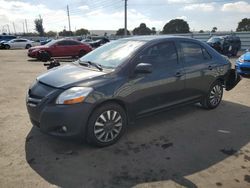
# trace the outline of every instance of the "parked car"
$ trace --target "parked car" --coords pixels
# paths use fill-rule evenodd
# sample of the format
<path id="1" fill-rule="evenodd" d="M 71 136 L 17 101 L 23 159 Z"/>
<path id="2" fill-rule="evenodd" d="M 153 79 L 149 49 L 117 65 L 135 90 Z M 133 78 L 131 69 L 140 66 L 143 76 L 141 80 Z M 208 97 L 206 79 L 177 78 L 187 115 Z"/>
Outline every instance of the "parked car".
<path id="1" fill-rule="evenodd" d="M 16 36 L 10 35 L 0 35 L 0 49 L 4 49 L 4 43 L 5 43 L 11 40 L 16 38 Z"/>
<path id="2" fill-rule="evenodd" d="M 44 45 L 52 41 L 54 39 L 48 39 L 40 41 L 40 44 L 43 45 Z"/>
<path id="3" fill-rule="evenodd" d="M 235 67 L 238 73 L 242 75 L 250 75 L 250 49 L 246 51 L 246 53 L 239 57 L 237 61 L 236 62 Z"/>
<path id="4" fill-rule="evenodd" d="M 108 38 L 104 37 L 93 37 L 90 39 L 91 38 L 85 39 L 84 39 L 80 42 L 87 44 L 88 44 L 93 48 L 97 48 L 104 44 L 108 42 L 110 42 L 110 41 Z"/>
<path id="5" fill-rule="evenodd" d="M 37 127 L 43 132 L 56 136 L 67 137 L 77 136 L 83 138 L 84 136 L 89 143 L 99 146 L 107 146 L 116 142 L 122 135 L 125 131 L 127 124 L 134 122 L 136 118 L 158 111 L 183 104 L 200 102 L 203 107 L 209 109 L 214 109 L 219 105 L 222 99 L 223 91 L 223 86 L 227 90 L 231 89 L 238 83 L 240 79 L 231 68 L 231 64 L 229 60 L 218 53 L 206 44 L 194 39 L 162 36 L 163 37 L 147 36 L 142 37 L 134 37 L 115 41 L 102 46 L 84 56 L 74 63 L 52 69 L 46 73 L 38 77 L 28 91 L 26 102 L 28 111 L 32 124 Z"/>
<path id="6" fill-rule="evenodd" d="M 210 38 L 207 42 L 208 44 L 220 53 L 225 55 L 232 56 L 237 56 L 238 51 L 241 49 L 241 41 L 239 37 L 232 35 L 228 35 L 224 36 L 215 36 Z"/>
<path id="7" fill-rule="evenodd" d="M 35 42 L 27 39 L 17 38 L 18 39 L 13 39 L 7 42 L 3 43 L 5 49 L 13 49 L 22 48 L 29 49 L 33 44 Z"/>
<path id="8" fill-rule="evenodd" d="M 53 40 L 45 45 L 33 47 L 28 50 L 28 56 L 32 58 L 36 58 L 43 61 L 47 61 L 48 60 L 52 57 L 70 57 L 68 56 L 74 57 L 78 56 L 81 57 L 86 54 L 92 50 L 91 46 L 87 45 L 75 40 L 65 39 L 61 39 L 59 40 Z"/>

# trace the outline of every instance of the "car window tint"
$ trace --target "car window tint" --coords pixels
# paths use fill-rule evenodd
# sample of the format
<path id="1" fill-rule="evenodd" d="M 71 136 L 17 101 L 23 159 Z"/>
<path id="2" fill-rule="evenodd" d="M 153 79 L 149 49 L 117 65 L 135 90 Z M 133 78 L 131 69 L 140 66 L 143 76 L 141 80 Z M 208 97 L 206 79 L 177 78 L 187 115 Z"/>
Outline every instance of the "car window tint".
<path id="1" fill-rule="evenodd" d="M 79 43 L 75 41 L 68 41 L 67 45 L 79 45 Z"/>
<path id="2" fill-rule="evenodd" d="M 211 59 L 211 55 L 208 53 L 206 49 L 202 47 L 202 52 L 205 60 L 207 60 Z"/>
<path id="3" fill-rule="evenodd" d="M 141 57 L 140 56 L 142 62 L 149 63 L 157 65 L 162 64 L 163 66 L 170 65 L 173 63 L 177 63 L 178 59 L 176 50 L 175 46 L 173 42 L 164 42 L 166 43 L 161 43 L 148 48 L 148 49 L 144 51 Z"/>
<path id="4" fill-rule="evenodd" d="M 183 53 L 184 59 L 186 63 L 201 63 L 201 61 L 203 61 L 207 59 L 211 59 L 211 58 L 207 51 L 204 49 L 198 44 L 190 42 L 181 42 L 181 46 Z"/>
<path id="5" fill-rule="evenodd" d="M 68 41 L 60 41 L 57 43 L 59 46 L 63 46 L 68 44 Z"/>

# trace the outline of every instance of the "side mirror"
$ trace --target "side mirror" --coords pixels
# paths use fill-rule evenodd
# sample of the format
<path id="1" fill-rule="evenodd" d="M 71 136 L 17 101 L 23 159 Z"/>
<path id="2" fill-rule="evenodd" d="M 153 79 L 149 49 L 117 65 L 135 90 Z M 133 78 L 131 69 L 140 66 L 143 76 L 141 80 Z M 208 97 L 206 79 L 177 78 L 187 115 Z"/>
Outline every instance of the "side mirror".
<path id="1" fill-rule="evenodd" d="M 135 73 L 151 73 L 152 71 L 152 65 L 148 63 L 140 63 L 136 66 L 135 71 Z"/>

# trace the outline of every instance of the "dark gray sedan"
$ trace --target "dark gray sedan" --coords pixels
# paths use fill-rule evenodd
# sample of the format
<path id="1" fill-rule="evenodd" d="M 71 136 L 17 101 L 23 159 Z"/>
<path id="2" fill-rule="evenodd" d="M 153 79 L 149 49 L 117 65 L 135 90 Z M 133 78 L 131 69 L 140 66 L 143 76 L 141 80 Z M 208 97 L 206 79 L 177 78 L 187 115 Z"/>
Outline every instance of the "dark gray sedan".
<path id="1" fill-rule="evenodd" d="M 231 69 L 231 64 L 228 59 L 222 56 L 206 44 L 196 40 L 187 38 L 163 36 L 159 37 L 149 37 L 135 37 L 123 39 L 108 43 L 84 56 L 76 62 L 61 67 L 55 68 L 40 76 L 36 80 L 29 89 L 26 101 L 27 107 L 32 124 L 39 128 L 42 131 L 51 135 L 66 137 L 72 137 L 79 136 L 86 139 L 89 143 L 99 146 L 105 146 L 113 144 L 121 137 L 128 123 L 134 122 L 136 118 L 147 115 L 153 112 L 184 104 L 200 103 L 204 108 L 211 109 L 215 108 L 220 104 L 223 93 L 223 87 L 230 91 L 240 80 L 235 71 Z"/>

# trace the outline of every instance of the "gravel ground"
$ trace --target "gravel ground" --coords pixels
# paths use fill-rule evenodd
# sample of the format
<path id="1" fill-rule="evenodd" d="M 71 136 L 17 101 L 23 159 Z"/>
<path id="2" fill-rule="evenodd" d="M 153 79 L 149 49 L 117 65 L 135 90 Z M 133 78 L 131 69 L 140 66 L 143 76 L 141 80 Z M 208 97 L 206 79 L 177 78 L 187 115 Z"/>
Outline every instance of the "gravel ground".
<path id="1" fill-rule="evenodd" d="M 32 126 L 29 120 L 25 105 L 25 97 L 27 89 L 34 79 L 45 70 L 41 62 L 29 60 L 26 50 L 0 50 L 0 153 L 0 187 L 80 187 L 93 188 L 104 187 L 108 188 L 117 187 L 202 187 L 250 188 L 250 80 L 245 78 L 232 91 L 224 93 L 223 102 L 217 109 L 208 111 L 202 109 L 196 105 L 182 107 L 138 120 L 134 125 L 129 127 L 127 132 L 117 144 L 106 148 L 94 148 L 79 142 L 63 140 L 45 135 Z"/>

